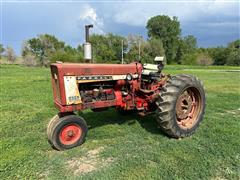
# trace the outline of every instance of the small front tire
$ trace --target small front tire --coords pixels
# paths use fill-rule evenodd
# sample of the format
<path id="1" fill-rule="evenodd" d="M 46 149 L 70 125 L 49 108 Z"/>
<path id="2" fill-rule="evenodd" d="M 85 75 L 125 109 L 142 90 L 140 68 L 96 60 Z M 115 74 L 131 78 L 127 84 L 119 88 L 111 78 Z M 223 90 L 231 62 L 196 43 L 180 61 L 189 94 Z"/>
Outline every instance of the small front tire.
<path id="1" fill-rule="evenodd" d="M 52 122 L 48 128 L 48 139 L 53 148 L 54 148 L 61 151 L 62 150 L 70 149 L 74 147 L 79 146 L 83 143 L 87 134 L 88 129 L 85 120 L 81 117 L 74 115 L 69 115 L 59 118 L 55 117 Z"/>

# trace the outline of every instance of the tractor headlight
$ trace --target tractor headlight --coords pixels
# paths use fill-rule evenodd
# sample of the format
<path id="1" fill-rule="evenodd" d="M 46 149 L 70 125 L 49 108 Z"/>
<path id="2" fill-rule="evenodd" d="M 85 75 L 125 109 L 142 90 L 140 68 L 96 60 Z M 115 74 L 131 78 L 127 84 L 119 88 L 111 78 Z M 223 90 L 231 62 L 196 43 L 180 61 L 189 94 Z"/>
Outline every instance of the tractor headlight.
<path id="1" fill-rule="evenodd" d="M 133 78 L 131 74 L 127 74 L 126 76 L 126 80 L 129 81 L 131 81 Z"/>

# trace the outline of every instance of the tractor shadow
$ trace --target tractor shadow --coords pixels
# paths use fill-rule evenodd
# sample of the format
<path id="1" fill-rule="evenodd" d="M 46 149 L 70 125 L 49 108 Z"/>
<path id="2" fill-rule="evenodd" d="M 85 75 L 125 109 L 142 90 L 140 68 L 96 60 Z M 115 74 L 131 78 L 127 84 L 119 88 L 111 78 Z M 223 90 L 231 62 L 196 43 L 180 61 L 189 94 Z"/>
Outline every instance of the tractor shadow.
<path id="1" fill-rule="evenodd" d="M 89 111 L 81 113 L 80 111 L 79 116 L 83 116 L 87 123 L 89 130 L 92 129 L 103 126 L 111 124 L 116 124 L 121 125 L 126 124 L 130 126 L 136 124 L 134 123 L 139 123 L 143 129 L 144 128 L 147 131 L 151 133 L 160 135 L 165 136 L 167 136 L 159 129 L 158 124 L 154 116 L 155 115 L 150 115 L 143 117 L 133 112 L 130 113 L 126 115 L 122 115 L 117 112 L 114 108 L 109 108 L 108 110 L 100 112 L 95 112 Z"/>

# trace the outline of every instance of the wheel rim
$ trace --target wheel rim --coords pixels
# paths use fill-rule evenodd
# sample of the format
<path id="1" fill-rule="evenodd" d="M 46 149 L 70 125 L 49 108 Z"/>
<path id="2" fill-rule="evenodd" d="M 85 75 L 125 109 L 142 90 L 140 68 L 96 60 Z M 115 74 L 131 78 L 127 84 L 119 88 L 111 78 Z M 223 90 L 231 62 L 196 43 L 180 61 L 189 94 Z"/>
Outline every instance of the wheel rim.
<path id="1" fill-rule="evenodd" d="M 60 142 L 65 145 L 70 145 L 76 143 L 80 138 L 82 134 L 82 130 L 80 126 L 75 124 L 70 124 L 65 126 L 64 126 L 61 131 L 59 135 Z"/>
<path id="2" fill-rule="evenodd" d="M 177 122 L 180 127 L 185 129 L 189 129 L 193 127 L 197 121 L 199 114 L 200 113 L 202 108 L 201 97 L 200 93 L 196 88 L 190 87 L 186 89 L 185 89 L 179 97 L 178 97 L 176 105 L 176 112 Z"/>

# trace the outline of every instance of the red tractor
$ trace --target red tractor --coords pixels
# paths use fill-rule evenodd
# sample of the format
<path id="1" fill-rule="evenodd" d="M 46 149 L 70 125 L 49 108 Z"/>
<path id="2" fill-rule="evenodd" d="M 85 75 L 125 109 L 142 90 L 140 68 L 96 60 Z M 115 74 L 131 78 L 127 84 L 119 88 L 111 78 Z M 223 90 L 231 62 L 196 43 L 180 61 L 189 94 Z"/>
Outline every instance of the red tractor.
<path id="1" fill-rule="evenodd" d="M 54 104 L 60 112 L 50 122 L 47 129 L 48 139 L 51 145 L 58 150 L 66 150 L 80 145 L 84 142 L 88 129 L 85 120 L 81 117 L 74 114 L 74 112 L 89 109 L 95 112 L 107 109 L 109 107 L 115 107 L 121 113 L 127 112 L 133 110 L 140 115 L 143 116 L 154 113 L 159 126 L 164 133 L 171 137 L 178 138 L 186 137 L 192 135 L 203 118 L 205 107 L 205 92 L 201 81 L 196 77 L 184 74 L 175 76 L 165 75 L 161 72 L 163 68 L 162 57 L 155 58 L 156 64 L 143 64 L 136 62 L 129 64 L 93 64 L 87 63 L 83 64 L 67 63 L 55 63 L 51 65 L 52 82 L 54 98 Z M 90 59 L 92 54 L 87 52 L 92 47 L 87 43 L 85 50 L 85 59 Z M 88 28 L 86 32 L 88 37 Z"/>

